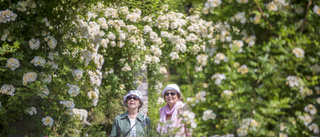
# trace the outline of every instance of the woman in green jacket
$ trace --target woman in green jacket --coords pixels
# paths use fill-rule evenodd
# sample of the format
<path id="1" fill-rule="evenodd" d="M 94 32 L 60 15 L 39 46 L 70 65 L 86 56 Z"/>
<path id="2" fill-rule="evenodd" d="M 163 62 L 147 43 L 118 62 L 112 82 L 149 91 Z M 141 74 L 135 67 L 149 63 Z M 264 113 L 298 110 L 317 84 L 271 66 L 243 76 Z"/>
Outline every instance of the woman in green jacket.
<path id="1" fill-rule="evenodd" d="M 151 122 L 149 118 L 139 112 L 140 107 L 141 108 L 143 104 L 143 100 L 141 92 L 137 90 L 130 90 L 130 91 L 123 99 L 123 101 L 124 105 L 129 109 L 126 112 L 117 116 L 116 117 L 114 121 L 110 137 L 141 137 L 148 136 L 149 132 L 147 131 L 151 131 L 151 127 L 150 126 Z"/>

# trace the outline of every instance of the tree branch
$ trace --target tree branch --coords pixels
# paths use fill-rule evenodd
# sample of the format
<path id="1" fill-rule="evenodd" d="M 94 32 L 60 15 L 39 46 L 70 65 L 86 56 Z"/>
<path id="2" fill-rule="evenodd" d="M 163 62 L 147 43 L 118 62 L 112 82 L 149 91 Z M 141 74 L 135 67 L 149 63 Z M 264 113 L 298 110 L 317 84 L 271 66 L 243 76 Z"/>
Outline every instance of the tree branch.
<path id="1" fill-rule="evenodd" d="M 305 15 L 304 19 L 302 23 L 302 26 L 300 30 L 301 34 L 303 32 L 304 28 L 307 18 L 308 12 L 312 3 L 312 1 L 309 1 L 308 5 L 307 6 L 307 10 L 305 11 Z"/>
<path id="2" fill-rule="evenodd" d="M 261 8 L 258 2 L 256 1 L 258 0 L 255 0 L 255 4 L 256 3 L 258 7 L 262 17 L 268 22 L 270 28 L 272 29 L 273 27 L 268 20 L 264 15 L 264 13 Z"/>

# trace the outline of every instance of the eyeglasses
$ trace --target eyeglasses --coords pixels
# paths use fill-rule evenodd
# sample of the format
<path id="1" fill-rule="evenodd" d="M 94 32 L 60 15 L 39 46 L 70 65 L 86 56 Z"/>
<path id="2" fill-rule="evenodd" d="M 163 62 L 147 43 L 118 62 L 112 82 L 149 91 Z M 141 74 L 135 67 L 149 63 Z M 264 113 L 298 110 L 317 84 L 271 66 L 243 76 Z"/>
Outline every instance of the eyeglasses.
<path id="1" fill-rule="evenodd" d="M 169 96 L 170 93 L 172 95 L 170 96 L 175 96 L 176 94 L 176 92 L 172 92 L 168 93 L 166 91 L 165 96 Z"/>
<path id="2" fill-rule="evenodd" d="M 135 96 L 133 97 L 129 96 L 128 95 L 127 100 L 132 100 L 130 99 L 136 100 L 140 99 L 139 98 Z"/>

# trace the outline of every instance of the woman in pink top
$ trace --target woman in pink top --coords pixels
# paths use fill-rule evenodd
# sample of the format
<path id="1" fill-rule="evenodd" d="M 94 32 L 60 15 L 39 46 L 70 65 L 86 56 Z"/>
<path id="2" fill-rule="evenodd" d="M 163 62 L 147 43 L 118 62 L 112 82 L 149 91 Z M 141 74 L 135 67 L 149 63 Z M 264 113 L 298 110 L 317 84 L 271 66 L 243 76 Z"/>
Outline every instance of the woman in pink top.
<path id="1" fill-rule="evenodd" d="M 157 127 L 157 131 L 162 135 L 168 135 L 172 136 L 173 135 L 176 137 L 186 137 L 187 135 L 185 124 L 182 123 L 183 118 L 181 116 L 186 105 L 182 102 L 183 100 L 182 95 L 180 91 L 180 88 L 175 84 L 168 84 L 162 91 L 162 97 L 164 97 L 166 103 L 168 104 L 161 108 L 160 109 L 160 118 L 159 123 Z"/>

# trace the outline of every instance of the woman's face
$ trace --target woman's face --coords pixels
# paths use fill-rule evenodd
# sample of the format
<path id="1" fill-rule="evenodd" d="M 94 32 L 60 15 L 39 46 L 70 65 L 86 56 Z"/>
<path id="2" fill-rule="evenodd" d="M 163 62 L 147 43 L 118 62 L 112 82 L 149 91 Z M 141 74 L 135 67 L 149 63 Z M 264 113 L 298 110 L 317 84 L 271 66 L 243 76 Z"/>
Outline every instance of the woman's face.
<path id="1" fill-rule="evenodd" d="M 178 99 L 178 93 L 172 90 L 169 90 L 165 91 L 165 96 L 164 94 L 165 98 L 165 101 L 171 106 L 176 105 L 174 104 L 178 101 L 179 97 Z"/>
<path id="2" fill-rule="evenodd" d="M 127 97 L 127 103 L 126 101 L 128 108 L 134 108 L 132 109 L 139 108 L 140 104 L 139 98 L 137 96 L 133 95 Z"/>

